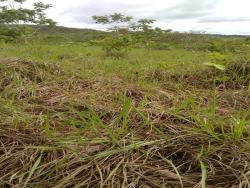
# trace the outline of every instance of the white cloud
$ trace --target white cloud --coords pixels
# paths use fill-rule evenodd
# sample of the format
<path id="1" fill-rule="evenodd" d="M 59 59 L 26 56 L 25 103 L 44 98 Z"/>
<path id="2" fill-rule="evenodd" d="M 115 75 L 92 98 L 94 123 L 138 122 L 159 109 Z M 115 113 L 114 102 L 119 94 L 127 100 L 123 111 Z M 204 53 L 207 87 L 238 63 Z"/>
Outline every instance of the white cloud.
<path id="1" fill-rule="evenodd" d="M 70 27 L 87 28 L 99 28 L 91 20 L 91 15 L 101 15 L 116 12 L 120 12 L 124 14 L 133 16 L 137 18 L 149 17 L 157 20 L 156 25 L 165 28 L 181 31 L 197 30 L 202 31 L 206 31 L 210 33 L 233 34 L 250 34 L 250 11 L 248 10 L 250 6 L 250 0 L 170 0 L 126 0 L 126 1 L 110 0 L 41 0 L 42 2 L 51 4 L 54 6 L 48 12 L 48 16 L 57 21 L 59 25 Z M 28 0 L 26 5 L 29 6 L 37 0 Z"/>

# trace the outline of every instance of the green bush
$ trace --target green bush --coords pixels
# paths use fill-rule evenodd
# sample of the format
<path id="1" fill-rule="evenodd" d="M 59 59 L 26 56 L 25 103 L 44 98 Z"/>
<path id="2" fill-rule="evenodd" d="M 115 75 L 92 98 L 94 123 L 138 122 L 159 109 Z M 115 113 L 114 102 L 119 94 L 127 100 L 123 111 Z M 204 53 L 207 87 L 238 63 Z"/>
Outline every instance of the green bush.
<path id="1" fill-rule="evenodd" d="M 13 41 L 18 38 L 22 35 L 21 30 L 15 27 L 11 28 L 10 28 L 6 26 L 0 26 L 0 40 L 2 40 L 6 42 L 10 42 Z"/>
<path id="2" fill-rule="evenodd" d="M 9 27 L 11 26 L 6 26 L 2 25 L 1 27 L 0 25 L 0 40 L 4 41 L 5 42 L 22 42 L 26 43 L 32 39 L 35 35 L 34 29 L 28 26 L 15 26 Z"/>

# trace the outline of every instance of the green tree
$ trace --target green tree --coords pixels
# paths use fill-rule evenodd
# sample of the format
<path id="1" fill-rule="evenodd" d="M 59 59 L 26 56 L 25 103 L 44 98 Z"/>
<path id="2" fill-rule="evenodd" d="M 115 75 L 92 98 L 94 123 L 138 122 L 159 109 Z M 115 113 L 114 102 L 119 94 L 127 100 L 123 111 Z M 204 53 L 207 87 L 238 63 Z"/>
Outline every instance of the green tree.
<path id="1" fill-rule="evenodd" d="M 49 4 L 45 4 L 41 2 L 34 3 L 33 8 L 31 9 L 23 8 L 23 3 L 27 1 L 28 0 L 0 0 L 0 39 L 2 39 L 6 41 L 10 41 L 31 35 L 35 31 L 32 31 L 31 27 L 28 27 L 27 24 L 46 25 L 54 26 L 57 23 L 52 20 L 53 19 L 48 19 L 46 16 L 45 11 L 51 7 L 51 5 Z"/>
<path id="2" fill-rule="evenodd" d="M 152 31 L 152 24 L 156 21 L 152 19 L 148 19 L 144 18 L 145 19 L 140 19 L 135 23 L 132 24 L 131 28 L 135 31 L 143 31 L 145 33 Z"/>
<path id="3" fill-rule="evenodd" d="M 92 19 L 98 24 L 109 25 L 108 31 L 109 30 L 115 32 L 119 32 L 121 30 L 128 29 L 131 21 L 134 18 L 130 16 L 126 16 L 120 13 L 114 13 L 114 14 L 102 16 L 92 16 Z"/>
<path id="4" fill-rule="evenodd" d="M 154 42 L 154 38 L 158 36 L 159 33 L 158 32 L 159 29 L 153 29 L 153 28 L 152 24 L 156 21 L 152 19 L 143 18 L 145 19 L 140 19 L 136 22 L 133 23 L 130 28 L 131 28 L 132 31 L 134 31 L 133 34 L 133 39 L 137 45 L 143 46 L 149 49 L 152 45 Z"/>
<path id="5" fill-rule="evenodd" d="M 130 23 L 133 18 L 129 16 L 126 16 L 122 14 L 118 13 L 114 13 L 114 14 L 102 16 L 92 16 L 92 19 L 98 24 L 107 25 L 109 31 L 111 31 L 109 36 L 108 36 L 101 40 L 97 41 L 95 41 L 95 44 L 102 46 L 102 47 L 105 52 L 107 56 L 114 56 L 112 57 L 118 58 L 124 56 L 128 50 L 131 45 L 131 39 L 129 33 L 129 31 Z"/>
<path id="6" fill-rule="evenodd" d="M 144 18 L 137 21 L 133 21 L 133 17 L 124 15 L 119 13 L 114 13 L 114 14 L 102 16 L 92 16 L 93 20 L 98 24 L 107 25 L 108 29 L 111 33 L 110 37 L 107 37 L 97 43 L 105 50 L 107 55 L 111 55 L 124 54 L 127 50 L 127 49 L 133 45 L 136 46 L 144 47 L 149 49 L 153 48 L 157 48 L 161 42 L 161 36 L 165 33 L 159 28 L 153 28 L 154 21 L 156 20 Z M 163 49 L 166 49 L 166 45 L 160 47 Z"/>

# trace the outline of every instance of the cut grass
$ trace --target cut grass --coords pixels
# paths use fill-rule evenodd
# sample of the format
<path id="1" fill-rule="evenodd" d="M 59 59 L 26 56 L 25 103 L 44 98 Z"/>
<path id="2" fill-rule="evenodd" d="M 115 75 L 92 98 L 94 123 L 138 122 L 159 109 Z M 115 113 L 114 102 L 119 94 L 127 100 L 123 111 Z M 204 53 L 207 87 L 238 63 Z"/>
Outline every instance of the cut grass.
<path id="1" fill-rule="evenodd" d="M 218 89 L 213 83 L 212 87 L 199 87 L 195 84 L 184 85 L 177 77 L 192 73 L 202 66 L 198 64 L 209 56 L 203 52 L 196 53 L 183 50 L 175 51 L 158 51 L 146 52 L 141 49 L 134 49 L 127 59 L 114 60 L 107 58 L 103 59 L 100 49 L 94 47 L 88 48 L 77 45 L 57 47 L 53 45 L 29 46 L 13 46 L 8 44 L 0 53 L 4 55 L 21 57 L 23 58 L 0 58 L 0 186 L 7 187 L 162 187 L 249 187 L 250 171 L 249 106 L 250 102 L 247 87 L 228 88 Z M 82 61 L 81 57 L 85 51 L 92 54 Z M 67 50 L 67 55 L 58 57 L 61 52 Z M 52 56 L 45 55 L 50 49 Z M 198 83 L 208 82 L 201 79 Z M 178 57 L 181 52 L 184 57 Z M 237 82 L 238 85 L 246 82 Z"/>

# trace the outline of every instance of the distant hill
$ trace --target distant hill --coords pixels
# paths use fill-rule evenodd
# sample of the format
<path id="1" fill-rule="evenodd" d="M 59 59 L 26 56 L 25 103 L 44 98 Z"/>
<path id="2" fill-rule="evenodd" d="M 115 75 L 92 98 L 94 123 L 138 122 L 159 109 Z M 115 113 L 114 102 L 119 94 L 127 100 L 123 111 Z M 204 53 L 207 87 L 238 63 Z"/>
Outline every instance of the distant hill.
<path id="1" fill-rule="evenodd" d="M 84 42 L 95 39 L 102 38 L 105 33 L 102 31 L 95 30 L 91 29 L 87 29 L 71 28 L 60 26 L 51 27 L 42 25 L 37 26 L 35 25 L 33 26 L 31 26 L 39 31 L 39 35 L 43 38 L 43 40 L 56 41 L 65 41 L 80 42 Z"/>
<path id="2" fill-rule="evenodd" d="M 83 41 L 87 41 L 93 38 L 94 37 L 95 38 L 104 37 L 102 36 L 106 33 L 103 31 L 98 30 L 83 28 L 84 29 L 78 28 L 71 28 L 62 26 L 48 27 L 50 26 L 41 25 L 39 26 L 35 25 L 31 27 L 38 29 L 42 34 L 47 35 L 53 35 L 58 37 L 69 38 L 72 40 L 81 42 Z M 204 36 L 219 38 L 246 38 L 250 37 L 250 36 L 246 35 L 230 35 L 214 34 L 210 34 L 204 33 L 206 34 L 194 33 L 188 33 L 172 32 L 172 34 L 175 33 L 179 35 L 183 35 L 191 37 L 196 37 L 201 35 Z"/>
<path id="3" fill-rule="evenodd" d="M 250 45 L 250 36 L 232 35 L 221 35 L 211 34 L 179 32 L 174 31 L 168 32 L 157 35 L 148 40 L 152 40 L 156 44 L 152 44 L 153 48 L 161 50 L 167 50 L 173 48 L 185 49 L 199 51 L 205 51 L 226 52 L 231 51 L 236 52 L 243 48 L 248 48 L 248 45 Z M 36 35 L 30 38 L 30 42 L 32 41 L 36 43 L 38 42 L 41 44 L 55 44 L 74 43 L 78 43 L 87 42 L 91 40 L 102 39 L 111 33 L 98 30 L 90 29 L 70 28 L 61 26 L 57 26 L 53 27 L 41 25 L 29 25 L 36 30 Z M 140 47 L 141 43 L 140 45 L 135 44 L 135 47 Z M 11 27 L 15 27 L 18 25 L 11 25 Z M 138 35 L 134 35 L 135 38 Z"/>

